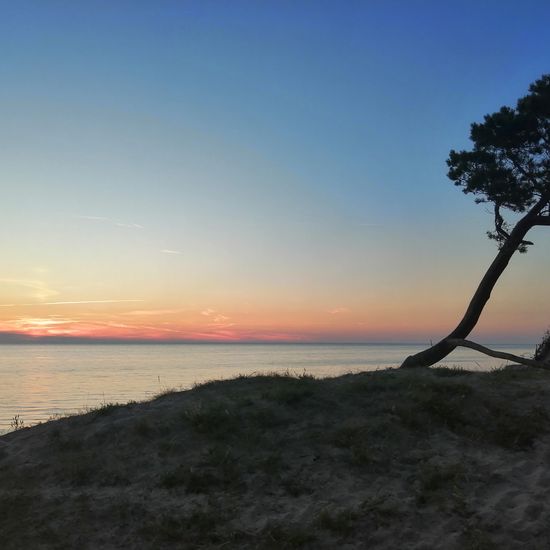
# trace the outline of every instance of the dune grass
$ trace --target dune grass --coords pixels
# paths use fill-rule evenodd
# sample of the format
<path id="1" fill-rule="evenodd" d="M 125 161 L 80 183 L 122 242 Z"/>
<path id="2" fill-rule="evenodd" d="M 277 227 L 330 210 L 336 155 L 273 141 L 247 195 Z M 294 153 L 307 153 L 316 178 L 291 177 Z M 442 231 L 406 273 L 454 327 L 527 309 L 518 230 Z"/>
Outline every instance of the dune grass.
<path id="1" fill-rule="evenodd" d="M 524 369 L 472 374 L 452 368 L 414 371 L 381 371 L 321 380 L 301 375 L 266 375 L 202 384 L 187 392 L 168 392 L 149 403 L 107 404 L 88 413 L 13 432 L 0 438 L 0 530 L 4 535 L 5 548 L 137 547 L 142 548 L 333 548 L 345 543 L 351 547 L 396 548 L 412 537 L 417 548 L 432 547 L 445 536 L 448 548 L 502 548 L 502 541 L 532 540 L 502 511 L 486 509 L 482 502 L 505 485 L 504 473 L 515 471 L 528 460 L 539 460 L 539 447 L 548 441 L 550 426 L 550 374 Z M 532 541 L 550 541 L 550 528 L 541 526 L 545 514 L 550 518 L 550 505 L 545 503 L 533 522 Z"/>

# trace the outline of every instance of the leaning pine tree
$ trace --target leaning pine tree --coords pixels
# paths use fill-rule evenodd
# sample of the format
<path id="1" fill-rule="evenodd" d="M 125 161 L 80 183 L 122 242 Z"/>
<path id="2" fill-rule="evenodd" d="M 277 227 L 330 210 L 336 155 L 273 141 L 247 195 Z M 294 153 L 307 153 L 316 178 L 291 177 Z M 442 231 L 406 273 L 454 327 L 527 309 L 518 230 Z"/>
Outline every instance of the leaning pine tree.
<path id="1" fill-rule="evenodd" d="M 494 356 L 536 366 L 550 367 L 549 361 L 530 360 L 491 350 L 466 339 L 476 324 L 485 305 L 489 299 L 493 288 L 516 251 L 525 252 L 533 243 L 525 239 L 528 231 L 535 226 L 550 226 L 550 75 L 545 75 L 530 86 L 528 95 L 518 100 L 516 108 L 502 107 L 498 112 L 485 116 L 483 123 L 472 123 L 470 137 L 474 147 L 469 151 L 451 151 L 447 163 L 449 167 L 448 177 L 466 193 L 474 194 L 476 203 L 492 203 L 494 215 L 494 229 L 487 234 L 498 243 L 499 251 L 481 281 L 461 321 L 449 335 L 428 349 L 406 358 L 401 367 L 423 367 L 432 365 L 443 359 L 458 346 L 466 346 Z M 505 220 L 505 210 L 521 215 L 519 220 L 512 228 Z"/>

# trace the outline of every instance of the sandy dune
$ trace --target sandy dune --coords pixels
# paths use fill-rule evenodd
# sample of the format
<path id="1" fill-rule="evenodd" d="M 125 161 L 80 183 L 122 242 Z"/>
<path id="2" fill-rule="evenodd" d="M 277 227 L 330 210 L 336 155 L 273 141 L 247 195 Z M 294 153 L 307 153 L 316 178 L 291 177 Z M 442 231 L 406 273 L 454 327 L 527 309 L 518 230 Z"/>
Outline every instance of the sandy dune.
<path id="1" fill-rule="evenodd" d="M 212 383 L 188 391 L 165 395 L 150 402 L 121 406 L 109 405 L 92 412 L 13 432 L 0 438 L 0 529 L 5 549 L 50 548 L 398 548 L 427 549 L 550 548 L 550 374 L 522 369 L 479 374 L 440 370 L 411 372 L 385 371 L 318 380 L 305 377 L 264 376 Z"/>

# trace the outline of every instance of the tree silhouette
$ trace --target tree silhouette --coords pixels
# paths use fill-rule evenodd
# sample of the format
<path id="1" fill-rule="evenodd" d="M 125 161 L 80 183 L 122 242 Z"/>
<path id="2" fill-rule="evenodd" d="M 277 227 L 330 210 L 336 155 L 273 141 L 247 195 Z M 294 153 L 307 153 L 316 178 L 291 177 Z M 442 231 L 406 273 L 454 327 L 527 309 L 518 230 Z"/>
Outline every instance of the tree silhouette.
<path id="1" fill-rule="evenodd" d="M 498 243 L 499 251 L 478 286 L 461 321 L 449 335 L 428 349 L 406 358 L 401 367 L 430 366 L 443 359 L 458 346 L 470 347 L 498 357 L 505 355 L 517 361 L 538 366 L 549 366 L 539 361 L 523 361 L 517 357 L 493 351 L 465 339 L 475 326 L 495 284 L 516 251 L 525 252 L 532 243 L 524 238 L 533 226 L 550 226 L 550 75 L 545 75 L 530 85 L 528 95 L 519 99 L 515 108 L 503 107 L 497 112 L 484 117 L 483 123 L 472 123 L 470 137 L 473 147 L 470 151 L 451 151 L 447 163 L 449 167 L 448 177 L 467 194 L 474 194 L 476 203 L 492 203 L 494 216 L 494 229 L 487 234 Z M 505 210 L 522 215 L 512 229 L 505 218 Z"/>

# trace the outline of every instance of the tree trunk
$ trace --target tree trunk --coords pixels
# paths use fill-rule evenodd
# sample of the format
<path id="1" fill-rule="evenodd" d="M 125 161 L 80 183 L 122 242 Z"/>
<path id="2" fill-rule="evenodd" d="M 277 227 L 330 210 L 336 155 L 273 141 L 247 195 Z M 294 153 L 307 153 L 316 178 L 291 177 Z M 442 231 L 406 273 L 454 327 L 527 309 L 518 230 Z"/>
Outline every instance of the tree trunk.
<path id="1" fill-rule="evenodd" d="M 456 343 L 448 341 L 454 339 L 466 339 L 477 323 L 483 309 L 490 297 L 494 286 L 505 269 L 514 253 L 518 248 L 527 233 L 534 226 L 533 219 L 538 212 L 533 211 L 538 209 L 534 208 L 517 223 L 485 274 L 471 300 L 464 316 L 455 329 L 446 337 L 428 349 L 414 355 L 408 356 L 402 364 L 400 368 L 423 367 L 428 367 L 442 360 L 456 348 Z"/>

